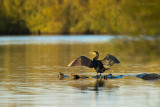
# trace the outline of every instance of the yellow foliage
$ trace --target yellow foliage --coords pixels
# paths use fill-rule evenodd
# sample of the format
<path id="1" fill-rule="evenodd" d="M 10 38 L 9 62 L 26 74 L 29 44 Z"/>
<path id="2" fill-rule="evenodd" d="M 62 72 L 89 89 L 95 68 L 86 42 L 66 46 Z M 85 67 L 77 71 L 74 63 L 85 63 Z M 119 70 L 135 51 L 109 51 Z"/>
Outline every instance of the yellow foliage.
<path id="1" fill-rule="evenodd" d="M 152 35 L 158 35 L 160 32 L 159 28 L 160 26 L 160 17 L 159 13 L 160 7 L 158 6 L 160 3 L 158 0 L 149 1 L 141 0 L 143 1 L 127 0 L 32 0 L 32 2 L 28 0 L 1 0 L 0 3 L 0 33 L 3 34 L 22 33 L 36 33 L 40 31 L 41 33 L 58 34 L 98 34 L 106 34 L 137 35 L 141 34 Z M 15 32 L 15 28 L 20 30 Z"/>

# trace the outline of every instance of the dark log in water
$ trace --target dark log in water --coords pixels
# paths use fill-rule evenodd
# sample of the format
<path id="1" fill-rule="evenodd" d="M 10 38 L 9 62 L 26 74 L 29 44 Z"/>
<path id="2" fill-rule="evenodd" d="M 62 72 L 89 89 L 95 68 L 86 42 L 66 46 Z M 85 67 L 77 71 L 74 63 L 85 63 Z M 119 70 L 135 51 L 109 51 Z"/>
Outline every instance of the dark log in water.
<path id="1" fill-rule="evenodd" d="M 115 79 L 122 78 L 126 76 L 134 76 L 138 78 L 140 78 L 144 80 L 155 80 L 160 78 L 160 76 L 158 74 L 154 73 L 149 74 L 147 73 L 142 73 L 144 74 L 132 75 L 123 75 L 113 76 L 112 74 L 104 75 L 99 76 L 101 75 L 92 76 L 91 78 L 97 78 L 95 79 L 103 78 L 107 80 L 108 79 Z M 82 78 L 80 79 L 90 78 L 88 76 L 84 76 L 76 74 L 71 74 L 71 76 L 75 79 L 79 79 Z M 69 76 L 65 75 L 60 75 L 59 73 L 58 78 L 62 79 Z"/>

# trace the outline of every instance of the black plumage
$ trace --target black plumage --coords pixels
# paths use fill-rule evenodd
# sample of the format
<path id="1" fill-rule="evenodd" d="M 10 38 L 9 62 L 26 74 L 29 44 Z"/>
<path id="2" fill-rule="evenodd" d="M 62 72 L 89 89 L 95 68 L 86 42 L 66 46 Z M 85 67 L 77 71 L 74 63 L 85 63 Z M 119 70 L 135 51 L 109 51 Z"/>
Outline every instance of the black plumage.
<path id="1" fill-rule="evenodd" d="M 111 68 L 105 68 L 104 65 L 109 66 L 111 66 L 115 64 L 116 63 L 120 63 L 120 61 L 114 56 L 110 54 L 107 54 L 105 58 L 102 60 L 98 60 L 99 56 L 99 53 L 96 51 L 90 53 L 97 55 L 93 58 L 93 60 L 90 59 L 84 56 L 81 56 L 76 59 L 73 61 L 68 65 L 69 67 L 74 66 L 86 66 L 92 68 L 94 68 L 96 70 L 97 74 L 97 76 L 99 72 L 101 76 L 101 73 L 105 72 L 107 70 Z"/>

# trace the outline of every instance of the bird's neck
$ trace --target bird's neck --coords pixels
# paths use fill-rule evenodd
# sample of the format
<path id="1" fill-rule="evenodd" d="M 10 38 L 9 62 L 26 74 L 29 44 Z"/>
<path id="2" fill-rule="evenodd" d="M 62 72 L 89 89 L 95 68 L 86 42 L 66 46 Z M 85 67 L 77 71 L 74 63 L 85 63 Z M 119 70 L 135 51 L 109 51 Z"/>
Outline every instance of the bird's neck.
<path id="1" fill-rule="evenodd" d="M 97 60 L 99 58 L 99 54 L 95 54 L 97 55 L 93 58 L 93 60 Z"/>

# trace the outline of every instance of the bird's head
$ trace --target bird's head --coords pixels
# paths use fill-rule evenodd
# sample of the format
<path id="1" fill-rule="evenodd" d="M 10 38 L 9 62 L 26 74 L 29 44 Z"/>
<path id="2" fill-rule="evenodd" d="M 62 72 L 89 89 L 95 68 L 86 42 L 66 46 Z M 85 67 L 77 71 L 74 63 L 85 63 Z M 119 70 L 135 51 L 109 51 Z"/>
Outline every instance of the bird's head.
<path id="1" fill-rule="evenodd" d="M 88 52 L 90 53 L 94 55 L 96 56 L 94 57 L 93 60 L 97 60 L 99 56 L 99 53 L 96 51 L 92 51 L 94 52 Z"/>
<path id="2" fill-rule="evenodd" d="M 94 52 L 88 52 L 94 55 L 98 55 L 98 52 L 96 51 L 92 51 Z"/>

